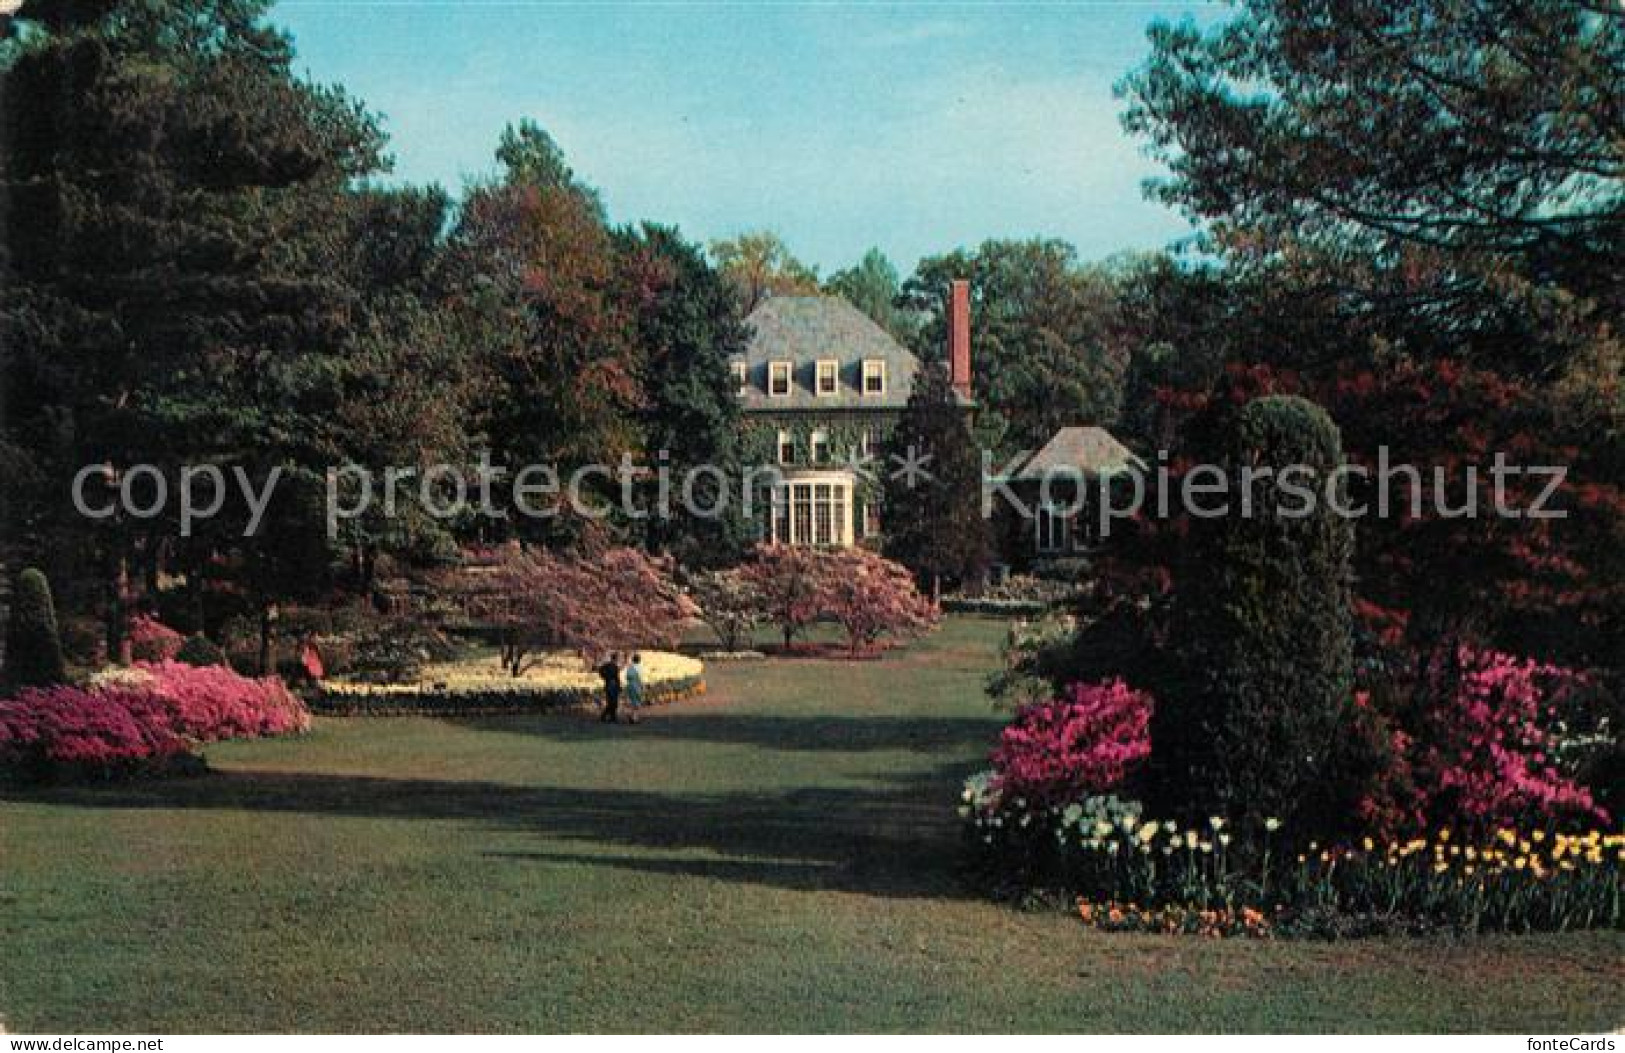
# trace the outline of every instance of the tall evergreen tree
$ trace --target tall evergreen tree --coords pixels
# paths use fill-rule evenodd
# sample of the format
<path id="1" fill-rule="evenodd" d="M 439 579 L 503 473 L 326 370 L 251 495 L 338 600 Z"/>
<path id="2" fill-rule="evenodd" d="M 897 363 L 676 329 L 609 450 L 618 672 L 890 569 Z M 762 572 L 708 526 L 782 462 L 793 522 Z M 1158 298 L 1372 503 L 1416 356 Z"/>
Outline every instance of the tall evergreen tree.
<path id="1" fill-rule="evenodd" d="M 728 363 L 743 354 L 748 337 L 736 300 L 720 274 L 708 263 L 699 247 L 684 240 L 675 228 L 646 224 L 620 234 L 628 296 L 635 306 L 637 339 L 642 351 L 642 388 L 645 400 L 641 417 L 645 462 L 653 468 L 667 470 L 671 481 L 666 510 L 652 508 L 646 521 L 645 541 L 654 549 L 670 549 L 687 564 L 714 565 L 735 561 L 749 541 L 750 528 L 741 511 L 740 409 Z M 683 486 L 689 485 L 690 500 L 684 501 Z"/>
<path id="2" fill-rule="evenodd" d="M 1177 676 L 1158 686 L 1152 731 L 1159 803 L 1195 818 L 1217 815 L 1244 822 L 1251 833 L 1268 817 L 1316 831 L 1333 831 L 1353 814 L 1349 802 L 1335 800 L 1325 777 L 1349 721 L 1354 696 L 1350 565 L 1354 528 L 1325 499 L 1334 470 L 1344 462 L 1338 430 L 1321 408 L 1299 397 L 1268 397 L 1253 400 L 1232 414 L 1214 413 L 1205 459 L 1227 471 L 1229 509 L 1223 517 L 1194 519 L 1177 583 L 1172 642 L 1179 654 Z M 1304 516 L 1295 489 L 1313 489 L 1316 499 Z M 1304 475 L 1289 487 L 1287 469 Z"/>
<path id="3" fill-rule="evenodd" d="M 902 289 L 897 269 L 879 248 L 870 248 L 855 266 L 835 272 L 824 283 L 824 291 L 840 296 L 863 312 L 905 346 L 913 343 L 916 335 L 917 321 L 913 313 L 899 305 Z"/>
<path id="4" fill-rule="evenodd" d="M 332 377 L 340 361 L 354 298 L 332 267 L 342 226 L 332 223 L 351 179 L 380 167 L 381 137 L 370 119 L 341 94 L 294 78 L 289 40 L 265 25 L 260 0 L 221 0 L 203 5 L 160 0 L 112 5 L 38 5 L 36 27 L 12 43 L 0 90 L 4 100 L 0 178 L 8 208 L 0 346 L 6 347 L 3 427 L 8 448 L 23 451 L 45 489 L 18 504 L 30 517 L 22 528 L 34 537 L 84 538 L 111 586 L 109 629 L 116 645 L 131 576 L 151 575 L 177 526 L 172 518 L 87 520 L 66 506 L 67 482 L 83 464 L 106 464 L 115 479 L 132 464 L 153 464 L 171 473 L 183 462 L 239 467 L 260 481 L 274 468 L 314 474 L 338 454 Z M 243 522 L 246 510 L 233 503 L 218 522 Z M 225 529 L 245 551 L 258 542 Z"/>
<path id="5" fill-rule="evenodd" d="M 944 584 L 970 582 L 984 573 L 992 557 L 991 529 L 981 509 L 981 455 L 972 438 L 966 409 L 960 404 L 943 368 L 929 364 L 917 374 L 913 392 L 888 440 L 882 518 L 884 554 L 909 568 L 934 596 Z M 923 473 L 897 469 L 912 462 L 923 468 Z"/>
<path id="6" fill-rule="evenodd" d="M 36 568 L 27 568 L 19 574 L 13 589 L 7 628 L 4 670 L 0 685 L 9 688 L 46 686 L 63 682 L 66 677 L 53 598 L 45 575 Z"/>

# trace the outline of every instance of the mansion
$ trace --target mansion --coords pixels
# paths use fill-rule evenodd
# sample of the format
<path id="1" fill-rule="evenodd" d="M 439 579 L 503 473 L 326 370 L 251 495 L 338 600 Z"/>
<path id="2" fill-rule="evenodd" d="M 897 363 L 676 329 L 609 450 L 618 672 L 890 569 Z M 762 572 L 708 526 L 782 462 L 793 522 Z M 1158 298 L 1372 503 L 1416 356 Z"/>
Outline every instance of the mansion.
<path id="1" fill-rule="evenodd" d="M 770 510 L 759 526 L 763 539 L 786 544 L 842 547 L 877 543 L 881 532 L 880 480 L 886 470 L 884 446 L 911 394 L 923 363 L 875 322 L 839 296 L 807 295 L 767 297 L 746 319 L 752 335 L 743 356 L 732 360 L 733 377 L 744 415 L 746 463 L 777 465 L 782 478 L 759 506 Z M 996 517 L 995 536 L 1004 561 L 1015 563 L 1089 553 L 1100 541 L 1092 513 L 1093 491 L 1118 472 L 1145 467 L 1141 460 L 1100 427 L 1064 427 L 1004 482 L 1031 499 L 1036 512 L 1029 518 Z M 955 279 L 949 287 L 946 362 L 954 396 L 967 413 L 973 412 L 969 282 Z M 1039 494 L 1052 489 L 1063 500 L 1054 507 L 1043 506 Z M 1040 488 L 1046 477 L 1060 485 Z"/>
<path id="2" fill-rule="evenodd" d="M 886 438 L 911 394 L 922 362 L 874 321 L 839 296 L 770 296 L 746 318 L 752 334 L 745 355 L 731 363 L 745 418 L 747 458 L 751 463 L 778 465 L 784 479 L 772 492 L 762 536 L 774 542 L 838 547 L 875 541 L 880 533 L 879 482 Z M 951 286 L 948 360 L 953 388 L 965 407 L 970 408 L 969 283 L 955 280 Z"/>

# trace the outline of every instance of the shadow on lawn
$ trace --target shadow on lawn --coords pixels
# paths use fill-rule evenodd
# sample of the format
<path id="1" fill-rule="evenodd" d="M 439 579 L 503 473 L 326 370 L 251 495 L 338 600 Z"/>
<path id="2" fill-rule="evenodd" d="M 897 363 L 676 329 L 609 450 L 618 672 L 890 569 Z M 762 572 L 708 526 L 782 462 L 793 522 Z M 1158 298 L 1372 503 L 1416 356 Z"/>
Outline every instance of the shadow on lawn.
<path id="1" fill-rule="evenodd" d="M 922 773 L 891 788 L 813 788 L 765 793 L 673 794 L 613 788 L 533 787 L 500 783 L 238 770 L 182 779 L 95 788 L 63 787 L 36 789 L 11 798 L 58 805 L 122 809 L 215 809 L 361 817 L 468 821 L 500 831 L 530 833 L 546 841 L 613 846 L 631 853 L 492 851 L 487 859 L 566 864 L 576 861 L 657 873 L 690 874 L 792 889 L 836 889 L 899 897 L 958 895 L 964 890 L 955 875 L 957 834 L 950 801 L 940 795 L 945 773 Z M 698 860 L 637 853 L 709 851 L 725 858 Z"/>
<path id="2" fill-rule="evenodd" d="M 996 719 L 888 716 L 859 717 L 747 715 L 734 712 L 694 712 L 678 707 L 672 711 L 658 706 L 636 728 L 626 728 L 623 733 L 640 738 L 745 745 L 788 751 L 860 752 L 898 750 L 982 752 L 995 738 L 1000 725 Z M 588 719 L 572 719 L 560 714 L 529 714 L 513 716 L 446 718 L 448 722 L 479 731 L 534 735 L 564 742 L 597 739 L 607 732 L 602 726 Z"/>

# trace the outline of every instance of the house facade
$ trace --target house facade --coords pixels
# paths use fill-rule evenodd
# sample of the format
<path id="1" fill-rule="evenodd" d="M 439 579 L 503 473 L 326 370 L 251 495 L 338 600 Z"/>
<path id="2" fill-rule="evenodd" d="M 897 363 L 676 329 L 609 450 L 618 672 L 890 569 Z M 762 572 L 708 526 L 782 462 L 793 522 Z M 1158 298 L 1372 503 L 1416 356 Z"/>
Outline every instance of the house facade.
<path id="1" fill-rule="evenodd" d="M 787 544 L 841 547 L 876 543 L 880 534 L 880 477 L 886 442 L 908 400 L 922 366 L 918 358 L 867 316 L 837 296 L 781 296 L 765 299 L 746 319 L 752 335 L 744 355 L 730 363 L 744 418 L 746 463 L 776 465 L 780 479 L 760 498 L 762 539 Z M 950 288 L 948 362 L 953 386 L 967 408 L 970 404 L 969 293 L 967 282 L 955 281 Z"/>
<path id="2" fill-rule="evenodd" d="M 1001 549 L 1017 567 L 1029 561 L 1091 555 L 1102 545 L 1100 503 L 1115 480 L 1130 472 L 1145 472 L 1146 464 L 1105 429 L 1093 426 L 1061 427 L 1048 442 L 1004 481 L 1030 516 L 1003 515 L 997 529 Z M 1123 501 L 1114 500 L 1113 507 L 1126 507 Z"/>

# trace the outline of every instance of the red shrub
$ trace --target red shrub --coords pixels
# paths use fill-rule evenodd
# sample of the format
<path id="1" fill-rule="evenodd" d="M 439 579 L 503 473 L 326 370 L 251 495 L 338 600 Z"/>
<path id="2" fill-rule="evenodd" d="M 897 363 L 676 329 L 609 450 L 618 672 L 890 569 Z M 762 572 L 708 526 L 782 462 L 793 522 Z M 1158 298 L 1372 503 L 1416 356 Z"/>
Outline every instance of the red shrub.
<path id="1" fill-rule="evenodd" d="M 139 614 L 130 621 L 128 632 L 133 656 L 137 661 L 165 661 L 175 658 L 185 641 L 185 636 L 153 617 Z"/>
<path id="2" fill-rule="evenodd" d="M 1433 708 L 1428 720 L 1426 747 L 1417 761 L 1420 788 L 1437 820 L 1478 826 L 1569 818 L 1607 821 L 1607 813 L 1597 806 L 1589 791 L 1558 770 L 1557 738 L 1550 729 L 1560 720 L 1565 704 L 1584 680 L 1573 671 L 1496 652 L 1463 648 L 1434 660 L 1427 673 L 1427 689 Z"/>
<path id="3" fill-rule="evenodd" d="M 151 692 L 166 706 L 176 731 L 201 741 L 285 734 L 308 730 L 311 719 L 307 708 L 277 677 L 247 678 L 224 666 L 196 666 L 170 661 L 138 664 L 137 668 L 152 678 Z"/>
<path id="4" fill-rule="evenodd" d="M 1109 790 L 1121 782 L 1132 767 L 1145 760 L 1151 752 L 1149 725 L 1153 702 L 1149 694 L 1131 689 L 1121 679 L 1102 683 L 1070 685 L 1066 697 L 1024 706 L 1003 732 L 992 756 L 997 788 L 1005 798 L 1020 796 L 1033 803 L 1062 803 Z"/>
<path id="5" fill-rule="evenodd" d="M 89 690 L 66 686 L 26 690 L 14 699 L 0 701 L 0 761 L 36 776 L 68 774 L 116 775 L 161 768 L 187 754 L 187 743 L 172 725 L 168 708 L 150 692 L 125 688 Z"/>

